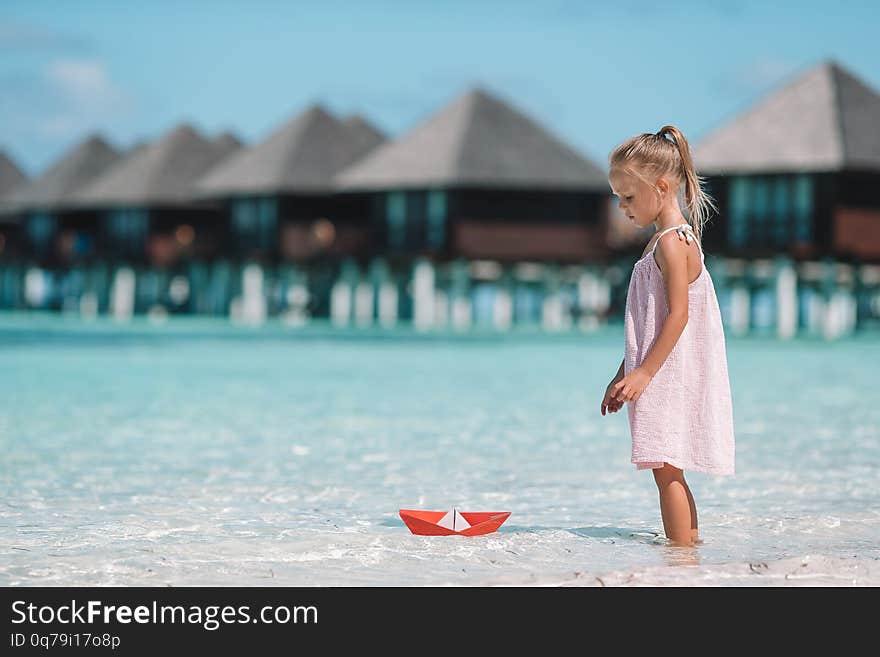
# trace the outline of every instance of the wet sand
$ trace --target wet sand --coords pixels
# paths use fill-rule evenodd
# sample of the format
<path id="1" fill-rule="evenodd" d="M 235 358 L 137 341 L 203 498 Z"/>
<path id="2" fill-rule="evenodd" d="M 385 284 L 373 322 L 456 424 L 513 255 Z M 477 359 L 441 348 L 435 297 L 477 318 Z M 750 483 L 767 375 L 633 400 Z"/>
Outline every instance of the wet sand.
<path id="1" fill-rule="evenodd" d="M 656 586 L 734 586 L 757 587 L 763 586 L 780 587 L 798 586 L 847 587 L 880 586 L 880 560 L 868 558 L 845 558 L 821 555 L 803 555 L 779 560 L 695 566 L 657 566 L 631 570 L 616 570 L 601 574 L 577 572 L 553 576 L 536 576 L 526 579 L 499 579 L 485 583 L 494 586 Z"/>

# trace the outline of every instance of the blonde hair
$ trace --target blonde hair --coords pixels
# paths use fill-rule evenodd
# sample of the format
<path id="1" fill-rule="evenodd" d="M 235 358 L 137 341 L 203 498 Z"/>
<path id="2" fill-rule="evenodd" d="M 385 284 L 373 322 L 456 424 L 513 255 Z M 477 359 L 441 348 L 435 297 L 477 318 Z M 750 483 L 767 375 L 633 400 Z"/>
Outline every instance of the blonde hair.
<path id="1" fill-rule="evenodd" d="M 679 129 L 671 125 L 665 125 L 656 134 L 644 133 L 631 138 L 616 147 L 609 157 L 611 171 L 620 170 L 638 177 L 653 188 L 657 179 L 664 176 L 674 179 L 679 186 L 684 185 L 686 207 L 691 219 L 691 223 L 698 240 L 702 243 L 702 228 L 708 221 L 712 211 L 718 211 L 713 200 L 704 189 L 704 179 L 697 175 L 688 142 Z"/>

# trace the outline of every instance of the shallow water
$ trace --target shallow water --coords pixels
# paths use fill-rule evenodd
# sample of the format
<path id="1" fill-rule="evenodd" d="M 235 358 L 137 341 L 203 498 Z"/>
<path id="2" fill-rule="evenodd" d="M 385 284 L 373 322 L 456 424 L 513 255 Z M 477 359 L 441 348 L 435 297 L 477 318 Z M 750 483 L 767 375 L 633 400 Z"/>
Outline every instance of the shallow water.
<path id="1" fill-rule="evenodd" d="M 880 358 L 880 339 L 863 337 L 831 343 L 816 339 L 780 343 L 766 338 L 727 339 L 737 445 L 735 477 L 687 472 L 699 513 L 701 544 L 693 549 L 670 547 L 665 540 L 653 476 L 632 466 L 626 409 L 603 418 L 598 410 L 603 390 L 622 360 L 622 328 L 613 326 L 594 334 L 422 336 L 409 332 L 231 327 L 215 320 L 175 320 L 159 327 L 16 315 L 0 318 L 0 447 L 3 451 L 0 503 L 0 585 L 424 585 L 545 584 L 606 580 L 621 584 L 650 571 L 658 584 L 755 583 L 729 573 L 761 573 L 769 562 L 810 558 L 828 583 L 876 583 L 880 546 L 880 403 L 875 374 Z M 452 508 L 513 512 L 499 532 L 481 538 L 412 536 L 397 514 L 399 508 Z"/>

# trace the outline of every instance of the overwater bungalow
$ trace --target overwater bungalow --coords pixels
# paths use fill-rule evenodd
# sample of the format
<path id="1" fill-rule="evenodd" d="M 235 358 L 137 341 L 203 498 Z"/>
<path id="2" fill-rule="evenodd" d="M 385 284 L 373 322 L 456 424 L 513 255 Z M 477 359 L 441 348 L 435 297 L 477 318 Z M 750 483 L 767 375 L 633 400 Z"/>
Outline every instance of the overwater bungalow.
<path id="1" fill-rule="evenodd" d="M 271 133 L 260 143 L 235 155 L 201 179 L 196 186 L 200 197 L 223 203 L 231 236 L 225 253 L 242 292 L 229 303 L 233 317 L 241 307 L 244 315 L 287 313 L 298 317 L 329 317 L 331 289 L 338 276 L 344 257 L 368 257 L 371 247 L 369 227 L 363 222 L 367 197 L 333 197 L 333 175 L 361 157 L 385 140 L 385 136 L 357 114 L 341 121 L 318 104 L 313 104 Z"/>
<path id="2" fill-rule="evenodd" d="M 369 220 L 379 241 L 379 251 L 392 258 L 423 255 L 438 259 L 490 259 L 505 262 L 524 260 L 563 262 L 578 262 L 605 257 L 604 212 L 607 189 L 606 174 L 598 167 L 523 113 L 483 89 L 475 88 L 451 102 L 399 139 L 386 144 L 337 175 L 339 195 L 368 192 L 372 197 Z"/>
<path id="3" fill-rule="evenodd" d="M 316 258 L 366 252 L 370 246 L 368 227 L 360 221 L 362 198 L 333 198 L 333 176 L 346 166 L 361 158 L 385 140 L 385 136 L 358 115 L 341 121 L 315 103 L 274 131 L 261 142 L 236 154 L 204 176 L 195 186 L 200 197 L 222 201 L 228 214 L 232 235 L 227 255 L 239 260 L 254 259 L 267 263 L 290 262 L 305 262 Z"/>
<path id="4" fill-rule="evenodd" d="M 707 135 L 694 149 L 697 168 L 706 177 L 719 206 L 715 229 L 706 232 L 706 249 L 726 255 L 718 281 L 722 282 L 721 309 L 735 331 L 773 330 L 781 337 L 790 337 L 801 331 L 834 337 L 880 321 L 880 294 L 880 199 L 876 194 L 880 181 L 880 94 L 835 61 L 830 60 L 797 75 L 744 112 Z"/>
<path id="5" fill-rule="evenodd" d="M 14 258 L 18 255 L 19 245 L 19 220 L 10 209 L 6 209 L 5 205 L 11 195 L 24 187 L 28 181 L 27 176 L 5 152 L 0 151 L 0 258 L 7 260 Z"/>
<path id="6" fill-rule="evenodd" d="M 196 202 L 193 198 L 193 182 L 242 146 L 233 135 L 225 134 L 213 140 L 204 137 L 189 124 L 181 124 L 153 143 L 137 146 L 129 155 L 71 196 L 67 205 L 88 214 L 98 223 L 99 247 L 104 259 L 151 264 L 164 268 L 186 258 L 210 258 L 219 255 L 225 239 L 220 208 L 213 204 Z"/>
<path id="7" fill-rule="evenodd" d="M 66 152 L 42 174 L 8 197 L 6 209 L 16 216 L 21 225 L 22 257 L 30 262 L 47 266 L 62 266 L 73 260 L 94 254 L 95 230 L 88 215 L 70 207 L 70 199 L 74 194 L 99 176 L 120 159 L 122 153 L 98 134 L 93 134 Z"/>
<path id="8" fill-rule="evenodd" d="M 706 247 L 736 257 L 755 258 L 784 254 L 794 259 L 832 258 L 844 261 L 880 262 L 880 156 L 880 94 L 835 61 L 826 61 L 796 77 L 705 137 L 695 146 L 695 161 L 699 172 L 708 178 L 710 191 L 719 203 L 720 215 L 713 220 L 718 230 L 707 231 Z"/>
<path id="9" fill-rule="evenodd" d="M 413 319 L 417 326 L 467 326 L 473 322 L 502 327 L 514 322 L 544 322 L 549 326 L 564 326 L 573 311 L 585 311 L 599 277 L 583 270 L 586 263 L 596 265 L 611 258 L 606 239 L 608 189 L 605 172 L 530 117 L 479 86 L 466 92 L 398 139 L 380 147 L 336 176 L 338 195 L 367 194 L 371 200 L 365 218 L 375 237 L 374 255 L 386 264 L 370 278 L 394 281 L 400 318 Z"/>

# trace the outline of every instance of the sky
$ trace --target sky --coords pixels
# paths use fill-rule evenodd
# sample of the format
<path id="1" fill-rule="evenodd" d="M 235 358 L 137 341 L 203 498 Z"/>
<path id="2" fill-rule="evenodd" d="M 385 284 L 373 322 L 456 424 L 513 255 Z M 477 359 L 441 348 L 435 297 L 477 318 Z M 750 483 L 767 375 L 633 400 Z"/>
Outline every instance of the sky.
<path id="1" fill-rule="evenodd" d="M 42 172 L 67 150 L 96 130 L 120 149 L 160 137 L 184 121 L 211 136 L 228 129 L 252 145 L 316 101 L 341 117 L 357 111 L 392 138 L 401 136 L 477 84 L 523 111 L 603 168 L 612 147 L 631 136 L 674 123 L 694 143 L 759 100 L 762 95 L 831 57 L 866 83 L 880 91 L 880 2 L 814 2 L 725 0 L 717 2 L 619 0 L 602 2 L 489 0 L 399 1 L 301 1 L 153 0 L 149 2 L 0 0 L 0 146 L 30 177 Z"/>

